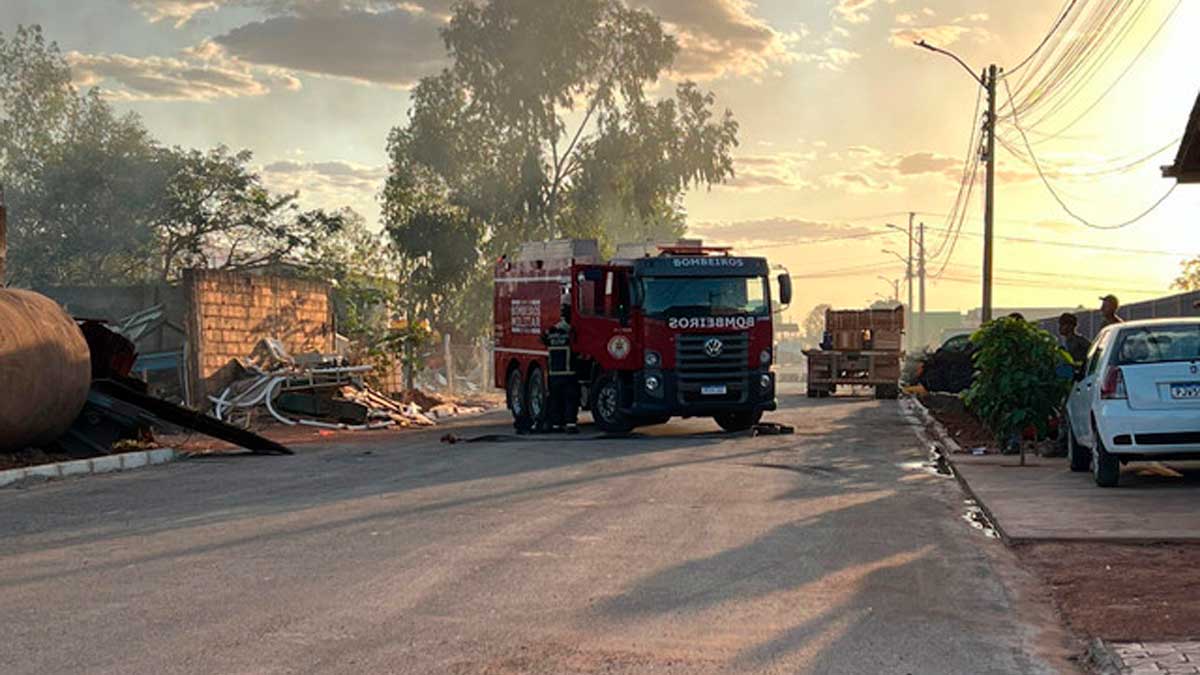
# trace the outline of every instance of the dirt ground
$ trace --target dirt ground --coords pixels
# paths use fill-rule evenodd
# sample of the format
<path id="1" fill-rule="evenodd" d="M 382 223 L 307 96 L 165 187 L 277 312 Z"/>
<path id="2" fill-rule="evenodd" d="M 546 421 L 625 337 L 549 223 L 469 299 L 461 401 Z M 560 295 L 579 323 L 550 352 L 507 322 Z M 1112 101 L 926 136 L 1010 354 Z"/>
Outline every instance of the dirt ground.
<path id="1" fill-rule="evenodd" d="M 27 449 L 27 450 L 11 453 L 0 453 L 0 471 L 35 466 L 43 464 L 67 461 L 75 458 L 62 453 L 48 453 L 39 449 Z"/>
<path id="2" fill-rule="evenodd" d="M 1200 544 L 1128 545 L 1093 543 L 1018 544 L 1014 549 L 1023 564 L 1043 578 L 1066 622 L 1077 635 L 1116 641 L 1153 641 L 1190 640 L 1200 638 Z"/>
<path id="3" fill-rule="evenodd" d="M 929 394 L 920 400 L 935 418 L 943 425 L 951 436 L 963 449 L 968 451 L 977 447 L 985 447 L 996 452 L 996 442 L 994 437 L 983 427 L 982 423 L 969 412 L 959 397 L 945 394 Z"/>

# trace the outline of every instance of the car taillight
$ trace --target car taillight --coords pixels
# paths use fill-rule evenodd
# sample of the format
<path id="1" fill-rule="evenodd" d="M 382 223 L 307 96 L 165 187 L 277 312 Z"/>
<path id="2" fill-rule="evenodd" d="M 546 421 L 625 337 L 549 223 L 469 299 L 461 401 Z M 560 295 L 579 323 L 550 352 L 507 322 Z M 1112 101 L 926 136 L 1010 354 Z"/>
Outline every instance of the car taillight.
<path id="1" fill-rule="evenodd" d="M 1124 378 L 1121 369 L 1117 367 L 1110 367 L 1107 371 L 1101 389 L 1101 399 L 1127 399 L 1127 392 Z"/>

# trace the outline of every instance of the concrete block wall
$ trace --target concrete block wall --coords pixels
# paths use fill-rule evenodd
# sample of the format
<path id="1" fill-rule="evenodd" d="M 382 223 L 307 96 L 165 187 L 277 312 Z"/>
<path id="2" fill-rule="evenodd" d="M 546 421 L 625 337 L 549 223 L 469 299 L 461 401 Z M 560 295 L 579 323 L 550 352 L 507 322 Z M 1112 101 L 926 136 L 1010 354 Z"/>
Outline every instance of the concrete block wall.
<path id="1" fill-rule="evenodd" d="M 278 338 L 291 354 L 334 351 L 335 328 L 329 286 L 322 283 L 282 277 L 263 276 L 208 270 L 187 270 L 184 276 L 184 288 L 188 309 L 186 320 L 190 349 L 189 356 L 189 398 L 194 406 L 201 407 L 205 397 L 222 386 L 221 372 L 232 359 L 248 357 L 260 340 L 267 337 Z"/>

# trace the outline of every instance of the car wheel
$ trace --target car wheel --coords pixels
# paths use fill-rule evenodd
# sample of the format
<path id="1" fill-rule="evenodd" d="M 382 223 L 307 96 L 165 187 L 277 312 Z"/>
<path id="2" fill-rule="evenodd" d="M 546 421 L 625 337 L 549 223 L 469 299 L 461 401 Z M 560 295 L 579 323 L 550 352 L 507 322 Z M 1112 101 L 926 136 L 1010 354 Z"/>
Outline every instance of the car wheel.
<path id="1" fill-rule="evenodd" d="M 1097 430 L 1093 430 L 1094 440 L 1092 451 L 1092 472 L 1096 484 L 1101 487 L 1115 487 L 1119 485 L 1120 471 L 1120 464 L 1118 458 L 1107 452 Z"/>
<path id="2" fill-rule="evenodd" d="M 512 414 L 515 429 L 519 432 L 529 431 L 530 427 L 530 421 L 523 379 L 519 368 L 514 368 L 509 375 L 506 391 L 507 391 L 508 406 Z"/>
<path id="3" fill-rule="evenodd" d="M 634 426 L 632 419 L 622 409 L 625 397 L 624 388 L 618 375 L 614 373 L 603 374 L 592 389 L 592 396 L 591 411 L 596 425 L 603 431 L 609 433 L 626 433 L 632 430 Z"/>
<path id="4" fill-rule="evenodd" d="M 526 388 L 526 399 L 531 429 L 535 431 L 546 431 L 548 424 L 548 395 L 546 379 L 541 368 L 533 365 L 530 372 Z"/>
<path id="5" fill-rule="evenodd" d="M 1090 451 L 1079 444 L 1068 419 L 1066 435 L 1067 454 L 1070 470 L 1074 472 L 1085 472 L 1089 470 L 1091 465 L 1091 455 Z"/>
<path id="6" fill-rule="evenodd" d="M 722 429 L 728 432 L 736 432 L 748 430 L 760 422 L 762 415 L 761 411 L 754 412 L 730 412 L 717 415 L 713 418 Z"/>

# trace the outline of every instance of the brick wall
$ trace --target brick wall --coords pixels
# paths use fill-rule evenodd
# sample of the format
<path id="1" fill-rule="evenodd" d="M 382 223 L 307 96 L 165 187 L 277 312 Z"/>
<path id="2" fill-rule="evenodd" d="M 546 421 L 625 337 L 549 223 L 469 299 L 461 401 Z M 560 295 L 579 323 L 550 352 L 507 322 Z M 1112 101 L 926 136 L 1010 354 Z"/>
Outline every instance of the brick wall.
<path id="1" fill-rule="evenodd" d="M 189 347 L 189 400 L 195 407 L 201 407 L 206 395 L 215 393 L 225 382 L 222 372 L 232 359 L 248 357 L 262 337 L 278 338 L 293 355 L 310 352 L 334 352 L 334 326 L 330 289 L 326 284 L 280 277 L 262 276 L 207 270 L 186 270 L 184 276 L 184 290 L 188 309 L 186 319 Z"/>

